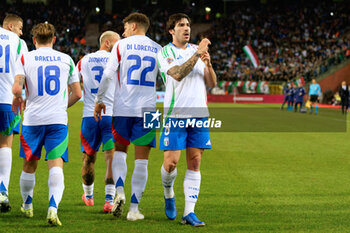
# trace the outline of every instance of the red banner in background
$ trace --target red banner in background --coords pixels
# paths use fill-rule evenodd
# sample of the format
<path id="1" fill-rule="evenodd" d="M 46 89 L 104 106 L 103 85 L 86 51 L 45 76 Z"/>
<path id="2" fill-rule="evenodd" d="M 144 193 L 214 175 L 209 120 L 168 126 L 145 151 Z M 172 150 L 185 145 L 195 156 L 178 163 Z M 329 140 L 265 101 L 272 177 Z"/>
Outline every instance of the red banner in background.
<path id="1" fill-rule="evenodd" d="M 284 95 L 273 95 L 255 94 L 249 95 L 251 94 L 241 94 L 239 95 L 208 95 L 208 102 L 217 103 L 282 103 L 284 99 Z"/>

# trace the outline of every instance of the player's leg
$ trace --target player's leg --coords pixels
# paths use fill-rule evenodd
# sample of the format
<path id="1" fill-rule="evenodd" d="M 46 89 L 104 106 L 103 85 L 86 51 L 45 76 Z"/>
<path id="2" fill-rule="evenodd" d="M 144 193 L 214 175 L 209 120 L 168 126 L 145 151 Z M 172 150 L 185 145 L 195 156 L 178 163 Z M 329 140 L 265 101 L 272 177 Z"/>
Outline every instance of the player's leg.
<path id="1" fill-rule="evenodd" d="M 82 183 L 84 194 L 82 195 L 82 199 L 86 206 L 93 206 L 94 204 L 93 194 L 94 188 L 94 181 L 95 175 L 94 170 L 94 166 L 96 159 L 96 154 L 100 146 L 101 142 L 101 134 L 99 128 L 99 123 L 101 122 L 96 122 L 93 117 L 84 117 L 82 120 L 80 137 L 81 141 L 81 151 L 83 154 L 83 163 L 81 172 L 82 178 Z"/>
<path id="2" fill-rule="evenodd" d="M 105 180 L 105 197 L 104 212 L 108 213 L 112 212 L 113 204 L 113 200 L 115 196 L 115 185 L 113 177 L 112 168 L 112 164 L 114 152 L 113 136 L 112 131 L 112 117 L 110 116 L 103 116 L 101 121 L 99 123 L 99 130 L 101 134 L 101 139 L 103 144 L 102 151 L 104 151 L 106 165 Z"/>
<path id="3" fill-rule="evenodd" d="M 49 187 L 49 206 L 48 211 L 47 220 L 50 225 L 54 225 L 58 226 L 62 225 L 58 217 L 57 212 L 58 207 L 63 195 L 64 188 L 65 188 L 64 184 L 63 163 L 63 159 L 61 158 L 57 158 L 55 159 L 49 159 L 48 161 L 49 175 L 48 183 Z"/>
<path id="4" fill-rule="evenodd" d="M 147 145 L 148 146 L 135 145 L 135 157 L 134 168 L 131 180 L 131 201 L 129 211 L 126 219 L 133 221 L 143 219 L 144 217 L 139 211 L 138 206 L 141 200 L 143 193 L 145 189 L 148 177 L 148 159 L 151 147 Z"/>
<path id="5" fill-rule="evenodd" d="M 130 140 L 135 146 L 135 163 L 131 181 L 131 202 L 129 211 L 127 215 L 127 219 L 133 221 L 142 219 L 145 217 L 138 211 L 138 206 L 141 200 L 143 193 L 145 189 L 148 177 L 148 159 L 151 147 L 155 147 L 156 145 L 155 137 L 156 135 L 155 129 L 143 129 L 143 118 L 135 117 L 133 119 L 133 124 L 131 128 L 131 135 Z"/>
<path id="6" fill-rule="evenodd" d="M 112 211 L 114 216 L 120 217 L 123 211 L 123 207 L 125 203 L 125 193 L 124 188 L 127 171 L 127 166 L 126 161 L 128 146 L 130 143 L 129 139 L 131 132 L 131 126 L 132 122 L 130 118 L 126 117 L 113 117 L 112 122 L 112 129 L 113 137 L 115 142 L 114 144 L 115 149 L 112 162 L 112 167 L 113 179 L 115 183 L 116 193 L 113 207 Z"/>
<path id="7" fill-rule="evenodd" d="M 175 195 L 173 187 L 177 174 L 177 169 L 176 167 L 181 155 L 181 150 L 167 150 L 169 151 L 164 151 L 164 160 L 163 164 L 161 168 L 161 177 L 164 190 L 165 208 L 165 212 L 168 219 L 172 220 L 176 218 L 177 212 L 175 202 Z"/>
<path id="8" fill-rule="evenodd" d="M 90 155 L 86 154 L 88 153 L 83 153 L 83 164 L 82 169 L 81 171 L 83 184 L 82 184 L 84 192 L 82 199 L 84 202 L 86 206 L 94 206 L 93 192 L 94 190 L 94 179 L 95 177 L 94 166 L 96 159 L 96 154 Z"/>
<path id="9" fill-rule="evenodd" d="M 8 189 L 12 164 L 12 149 L 13 133 L 19 133 L 20 116 L 15 115 L 11 109 L 11 105 L 7 104 L 0 104 L 0 212 L 6 212 L 10 210 L 10 206 L 8 196 Z"/>
<path id="10" fill-rule="evenodd" d="M 190 224 L 194 226 L 202 226 L 206 224 L 199 220 L 196 215 L 194 211 L 197 200 L 199 196 L 199 193 L 201 181 L 200 165 L 202 156 L 204 149 L 211 149 L 211 144 L 209 132 L 209 128 L 195 128 L 197 127 L 188 129 L 187 146 L 186 153 L 187 169 L 183 185 L 184 189 L 185 199 L 185 207 L 183 216 L 182 221 L 183 224 Z M 207 118 L 196 118 L 197 121 L 203 121 L 207 120 Z"/>
<path id="11" fill-rule="evenodd" d="M 165 208 L 165 213 L 168 219 L 172 220 L 176 218 L 177 212 L 175 202 L 175 196 L 173 188 L 174 184 L 177 174 L 177 164 L 180 158 L 181 150 L 186 148 L 187 144 L 187 132 L 186 128 L 173 127 L 169 122 L 172 121 L 177 124 L 178 119 L 172 118 L 168 118 L 166 123 L 167 127 L 164 127 L 160 138 L 160 150 L 164 150 L 164 160 L 163 164 L 161 168 L 161 177 L 164 190 Z"/>
<path id="12" fill-rule="evenodd" d="M 23 169 L 20 178 L 20 186 L 23 203 L 21 207 L 21 211 L 23 212 L 26 217 L 33 217 L 33 204 L 32 206 L 33 198 L 33 191 L 35 184 L 35 173 L 37 166 L 39 158 L 40 160 L 43 142 L 44 140 L 45 130 L 44 126 L 22 126 L 22 131 L 20 139 L 20 157 L 24 158 Z"/>
<path id="13" fill-rule="evenodd" d="M 48 210 L 47 221 L 50 225 L 54 225 L 58 226 L 62 225 L 57 215 L 57 210 L 62 197 L 65 186 L 64 185 L 63 162 L 68 162 L 68 125 L 46 125 L 45 128 L 45 140 L 46 160 L 48 161 L 49 175 L 48 183 L 49 189 L 49 206 Z"/>
<path id="14" fill-rule="evenodd" d="M 10 179 L 11 168 L 12 164 L 12 148 L 13 134 L 9 135 L 3 135 L 0 131 L 0 212 L 6 212 L 10 210 L 11 208 L 9 203 L 8 194 L 8 187 Z"/>
<path id="15" fill-rule="evenodd" d="M 30 218 L 33 217 L 33 203 L 32 205 L 33 197 L 33 192 L 35 185 L 35 172 L 38 164 L 38 160 L 34 160 L 28 161 L 24 158 L 23 169 L 20 178 L 20 186 L 23 203 L 21 206 L 21 211 L 25 216 Z"/>
<path id="16" fill-rule="evenodd" d="M 112 167 L 112 165 L 114 150 L 112 147 L 112 149 L 104 151 L 105 157 L 106 166 L 105 179 L 105 197 L 104 212 L 108 213 L 112 212 L 113 205 L 113 201 L 115 196 L 115 186 L 113 178 Z"/>

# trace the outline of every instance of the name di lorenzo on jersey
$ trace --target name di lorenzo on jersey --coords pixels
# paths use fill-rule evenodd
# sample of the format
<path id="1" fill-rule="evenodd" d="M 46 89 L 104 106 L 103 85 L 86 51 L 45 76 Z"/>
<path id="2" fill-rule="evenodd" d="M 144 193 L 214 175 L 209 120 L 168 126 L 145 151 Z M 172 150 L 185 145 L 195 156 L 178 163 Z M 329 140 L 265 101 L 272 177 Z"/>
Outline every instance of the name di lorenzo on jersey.
<path id="1" fill-rule="evenodd" d="M 134 50 L 149 51 L 155 53 L 157 53 L 158 52 L 156 47 L 153 47 L 148 45 L 132 44 L 127 44 L 127 50 Z"/>

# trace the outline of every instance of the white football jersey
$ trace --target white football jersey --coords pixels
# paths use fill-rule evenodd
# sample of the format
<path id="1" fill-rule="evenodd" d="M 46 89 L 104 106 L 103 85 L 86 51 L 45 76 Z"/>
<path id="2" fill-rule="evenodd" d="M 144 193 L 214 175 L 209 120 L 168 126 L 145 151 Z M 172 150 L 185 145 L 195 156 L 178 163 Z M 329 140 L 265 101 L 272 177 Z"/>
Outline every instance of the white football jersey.
<path id="1" fill-rule="evenodd" d="M 12 86 L 14 82 L 15 70 L 15 65 L 16 61 L 23 53 L 21 40 L 16 34 L 4 29 L 0 27 L 0 104 L 12 104 L 13 97 L 12 90 Z"/>
<path id="2" fill-rule="evenodd" d="M 157 55 L 161 48 L 161 46 L 146 36 L 138 35 L 134 35 L 121 40 L 116 43 L 113 48 L 111 54 L 106 70 L 107 76 L 114 75 L 118 70 L 116 87 L 114 98 L 113 116 L 142 117 L 142 108 L 155 109 L 156 105 L 156 91 L 155 87 L 156 83 L 156 78 L 158 74 Z"/>
<path id="3" fill-rule="evenodd" d="M 78 74 L 73 61 L 71 57 L 65 54 L 48 47 L 43 47 L 24 54 L 17 60 L 16 67 L 16 75 L 24 75 L 27 98 L 26 108 L 24 112 L 24 116 L 23 125 L 34 125 L 67 124 L 67 114 L 66 110 L 68 105 L 68 88 L 67 84 L 71 84 L 75 82 L 79 82 Z"/>
<path id="4" fill-rule="evenodd" d="M 78 68 L 80 80 L 83 82 L 84 98 L 83 117 L 94 117 L 94 112 L 95 102 L 94 102 L 103 73 L 104 69 L 105 69 L 111 53 L 104 50 L 99 50 L 99 51 L 89 54 L 83 57 L 79 62 L 77 66 Z M 102 111 L 102 115 L 108 116 L 112 116 L 113 108 L 114 94 L 116 83 L 116 79 L 113 79 L 113 84 L 109 86 L 103 99 L 103 103 L 104 103 L 106 107 L 106 111 L 105 115 Z"/>
<path id="5" fill-rule="evenodd" d="M 166 73 L 167 71 L 174 66 L 179 66 L 186 62 L 190 58 L 191 58 L 196 51 L 198 46 L 193 44 L 188 44 L 186 49 L 177 48 L 172 42 L 164 47 L 162 49 L 158 54 L 158 59 L 160 71 L 166 88 L 164 99 L 164 108 L 168 115 L 169 116 L 177 118 L 196 117 L 205 117 L 209 116 L 207 105 L 207 97 L 204 77 L 205 63 L 199 58 L 192 70 L 186 77 L 179 82 Z"/>
<path id="6" fill-rule="evenodd" d="M 21 45 L 23 52 L 21 53 L 25 53 L 28 52 L 28 48 L 26 43 L 23 39 L 19 39 L 21 40 Z"/>

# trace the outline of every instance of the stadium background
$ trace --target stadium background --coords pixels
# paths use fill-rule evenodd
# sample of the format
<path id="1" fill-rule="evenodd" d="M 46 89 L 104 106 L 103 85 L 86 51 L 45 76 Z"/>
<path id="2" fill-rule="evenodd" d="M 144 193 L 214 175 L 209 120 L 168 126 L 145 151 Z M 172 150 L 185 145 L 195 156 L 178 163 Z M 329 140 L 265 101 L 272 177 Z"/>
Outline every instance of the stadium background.
<path id="1" fill-rule="evenodd" d="M 233 102 L 233 94 L 246 94 L 245 97 L 258 97 L 264 100 L 271 98 L 280 102 L 282 86 L 289 82 L 305 82 L 306 86 L 313 77 L 320 82 L 323 92 L 323 103 L 330 103 L 342 80 L 350 82 L 349 5 L 347 1 L 271 1 L 267 0 L 241 1 L 133 1 L 79 1 L 69 0 L 39 1 L 12 1 L 0 0 L 0 21 L 8 13 L 16 13 L 24 19 L 23 37 L 32 51 L 32 47 L 30 31 L 35 23 L 48 21 L 56 27 L 57 40 L 55 48 L 72 56 L 76 62 L 84 55 L 97 49 L 98 36 L 105 30 L 111 29 L 122 35 L 123 29 L 122 19 L 132 11 L 139 11 L 148 15 L 152 23 L 148 35 L 163 46 L 170 41 L 165 29 L 166 18 L 172 13 L 185 12 L 192 18 L 192 42 L 196 43 L 204 36 L 213 41 L 210 50 L 214 66 L 218 76 L 218 87 L 209 91 L 211 102 Z M 294 132 L 291 128 L 290 132 L 256 133 L 248 132 L 212 133 L 213 150 L 204 153 L 202 168 L 203 178 L 199 202 L 196 208 L 198 214 L 209 225 L 201 231 L 211 232 L 233 231 L 260 232 L 303 232 L 307 231 L 324 232 L 350 232 L 349 218 L 350 214 L 349 202 L 350 152 L 348 132 Z M 65 180 L 66 188 L 60 208 L 60 217 L 64 226 L 57 230 L 65 232 L 102 231 L 161 232 L 170 231 L 175 232 L 194 231 L 190 228 L 179 225 L 179 216 L 174 222 L 166 221 L 163 211 L 162 189 L 159 173 L 163 154 L 156 150 L 152 151 L 149 168 L 149 179 L 141 206 L 146 217 L 145 221 L 135 224 L 127 222 L 124 218 L 116 220 L 111 216 L 102 215 L 104 163 L 100 151 L 96 169 L 95 196 L 96 206 L 89 209 L 79 200 L 82 192 L 80 174 L 81 161 L 79 136 L 82 102 L 69 109 L 70 141 L 69 145 L 70 161 L 65 167 Z M 22 162 L 18 157 L 19 141 L 16 135 L 13 148 L 13 164 L 10 186 L 10 200 L 13 207 L 12 212 L 0 216 L 0 231 L 8 232 L 21 231 L 32 232 L 44 229 L 47 200 L 47 163 L 40 162 L 34 196 L 34 220 L 22 218 L 19 209 L 21 199 L 18 185 Z M 241 48 L 250 43 L 258 56 L 260 63 L 259 69 L 254 67 Z M 183 207 L 182 181 L 184 173 L 180 173 L 176 181 L 176 194 L 180 214 Z M 237 104 L 211 103 L 209 107 L 242 108 L 260 108 L 259 104 Z M 129 172 L 133 166 L 132 148 L 128 157 Z M 289 118 L 292 126 L 296 116 L 286 112 L 285 116 Z M 183 156 L 179 170 L 184 171 L 185 160 Z M 161 92 L 164 88 L 159 79 L 157 90 Z M 263 105 L 277 110 L 279 105 Z M 126 180 L 130 182 L 131 171 Z M 259 93 L 268 90 L 268 94 Z"/>

